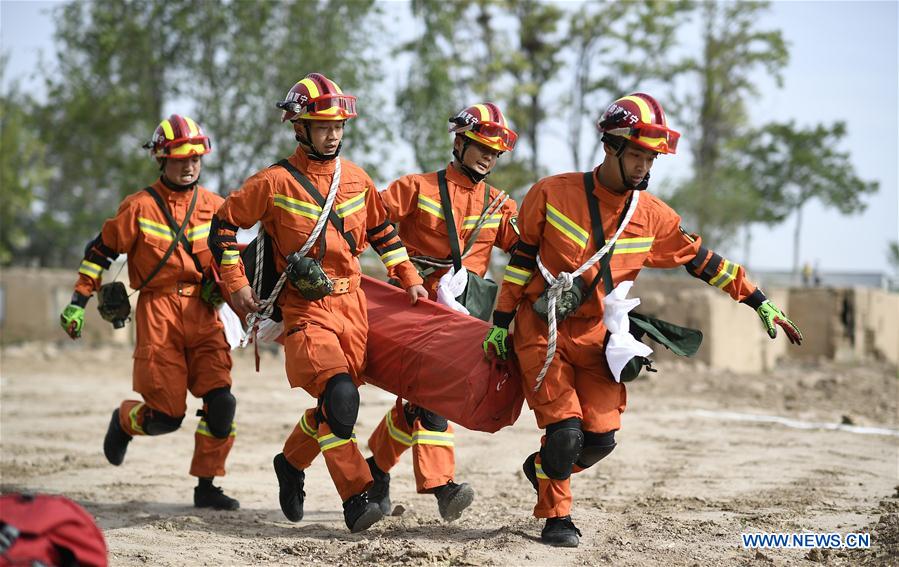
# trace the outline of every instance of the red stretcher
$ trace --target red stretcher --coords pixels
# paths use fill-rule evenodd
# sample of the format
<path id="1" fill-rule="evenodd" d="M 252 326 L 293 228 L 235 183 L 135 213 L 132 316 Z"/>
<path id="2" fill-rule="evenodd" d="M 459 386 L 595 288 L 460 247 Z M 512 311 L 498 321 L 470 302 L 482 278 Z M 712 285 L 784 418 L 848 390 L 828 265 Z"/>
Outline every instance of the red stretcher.
<path id="1" fill-rule="evenodd" d="M 468 429 L 493 433 L 504 427 L 514 424 L 520 414 L 524 398 L 516 364 L 499 361 L 487 361 L 481 345 L 490 328 L 489 323 L 464 315 L 433 301 L 421 300 L 414 306 L 410 306 L 407 294 L 394 286 L 363 275 L 362 287 L 367 297 L 369 328 L 365 381 L 440 415 Z"/>

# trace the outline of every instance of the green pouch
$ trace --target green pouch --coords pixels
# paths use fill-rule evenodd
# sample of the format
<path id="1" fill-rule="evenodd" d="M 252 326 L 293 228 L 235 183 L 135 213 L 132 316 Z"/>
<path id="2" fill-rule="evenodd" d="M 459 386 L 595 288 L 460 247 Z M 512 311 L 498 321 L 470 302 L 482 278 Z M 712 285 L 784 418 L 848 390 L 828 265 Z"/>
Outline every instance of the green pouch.
<path id="1" fill-rule="evenodd" d="M 103 319 L 113 324 L 114 328 L 117 329 L 124 327 L 126 321 L 130 318 L 131 308 L 127 291 L 124 284 L 119 281 L 115 281 L 100 286 L 98 293 L 98 311 Z"/>
<path id="2" fill-rule="evenodd" d="M 288 279 L 304 298 L 311 301 L 319 300 L 331 294 L 333 290 L 333 284 L 327 276 L 318 260 L 294 253 L 287 257 L 287 264 L 285 271 Z"/>
<path id="3" fill-rule="evenodd" d="M 694 356 L 701 346 L 703 336 L 701 331 L 677 325 L 660 319 L 635 312 L 629 312 L 630 332 L 636 339 L 641 341 L 645 337 L 649 338 L 680 356 L 690 357 Z M 653 371 L 649 358 L 637 356 L 631 359 L 621 371 L 621 382 L 627 382 L 634 380 L 640 373 L 644 366 Z"/>
<path id="4" fill-rule="evenodd" d="M 218 308 L 224 301 L 224 299 L 219 286 L 217 282 L 204 274 L 201 284 L 201 288 L 200 297 L 214 308 Z"/>
<path id="5" fill-rule="evenodd" d="M 494 281 L 483 278 L 472 272 L 468 271 L 467 283 L 464 292 L 455 299 L 467 308 L 471 316 L 486 321 L 490 321 L 494 307 L 498 290 L 498 285 Z"/>
<path id="6" fill-rule="evenodd" d="M 556 321 L 558 325 L 562 321 L 577 310 L 583 302 L 588 287 L 585 281 L 579 276 L 574 278 L 572 287 L 568 290 L 562 293 L 561 297 L 556 301 Z M 532 305 L 532 310 L 548 322 L 548 286 L 544 291 Z"/>

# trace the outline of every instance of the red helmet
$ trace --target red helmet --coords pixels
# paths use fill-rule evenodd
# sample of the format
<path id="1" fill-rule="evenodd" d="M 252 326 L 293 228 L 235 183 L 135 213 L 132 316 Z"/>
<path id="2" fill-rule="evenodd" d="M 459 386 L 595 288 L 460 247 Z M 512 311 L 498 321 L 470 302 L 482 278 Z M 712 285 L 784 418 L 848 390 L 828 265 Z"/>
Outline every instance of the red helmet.
<path id="1" fill-rule="evenodd" d="M 462 134 L 486 146 L 498 151 L 513 151 L 517 138 L 517 134 L 507 126 L 505 118 L 498 106 L 493 103 L 488 102 L 469 106 L 450 119 L 449 133 Z"/>
<path id="2" fill-rule="evenodd" d="M 197 123 L 189 117 L 173 114 L 168 118 L 162 121 L 156 128 L 150 141 L 141 146 L 150 151 L 151 156 L 158 158 L 185 159 L 194 156 L 201 156 L 211 152 L 211 142 Z"/>
<path id="3" fill-rule="evenodd" d="M 284 100 L 275 105 L 283 111 L 281 121 L 293 121 L 301 119 L 336 121 L 349 119 L 357 116 L 356 109 L 356 97 L 344 94 L 338 85 L 320 73 L 310 73 L 294 85 L 287 93 Z"/>
<path id="4" fill-rule="evenodd" d="M 675 154 L 680 134 L 668 128 L 664 111 L 659 103 L 651 96 L 641 92 L 619 98 L 611 104 L 596 123 L 597 129 L 604 134 L 603 140 L 609 142 L 608 136 L 616 136 L 630 141 L 648 150 L 666 154 Z"/>

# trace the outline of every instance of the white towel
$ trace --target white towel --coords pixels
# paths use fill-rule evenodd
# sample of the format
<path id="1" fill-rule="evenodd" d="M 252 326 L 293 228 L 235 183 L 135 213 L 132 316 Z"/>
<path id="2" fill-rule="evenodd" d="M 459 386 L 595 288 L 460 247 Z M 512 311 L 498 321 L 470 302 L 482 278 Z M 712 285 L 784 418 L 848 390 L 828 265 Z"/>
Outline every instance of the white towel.
<path id="1" fill-rule="evenodd" d="M 635 339 L 629 332 L 629 320 L 628 313 L 640 304 L 640 298 L 627 299 L 627 295 L 633 285 L 634 281 L 623 281 L 616 286 L 609 295 L 604 298 L 604 324 L 610 333 L 610 337 L 605 352 L 608 363 L 616 382 L 620 382 L 621 371 L 628 362 L 635 356 L 641 356 L 645 357 L 652 353 L 652 349 L 645 344 Z"/>
<path id="2" fill-rule="evenodd" d="M 243 330 L 239 317 L 235 313 L 228 304 L 223 302 L 217 309 L 218 316 L 224 327 L 224 331 L 226 339 L 232 350 L 240 346 Z"/>
<path id="3" fill-rule="evenodd" d="M 440 278 L 437 288 L 437 302 L 467 315 L 470 314 L 469 310 L 455 299 L 465 291 L 468 279 L 468 274 L 466 268 L 462 266 L 460 272 L 455 274 L 455 268 L 450 268 L 450 270 Z"/>

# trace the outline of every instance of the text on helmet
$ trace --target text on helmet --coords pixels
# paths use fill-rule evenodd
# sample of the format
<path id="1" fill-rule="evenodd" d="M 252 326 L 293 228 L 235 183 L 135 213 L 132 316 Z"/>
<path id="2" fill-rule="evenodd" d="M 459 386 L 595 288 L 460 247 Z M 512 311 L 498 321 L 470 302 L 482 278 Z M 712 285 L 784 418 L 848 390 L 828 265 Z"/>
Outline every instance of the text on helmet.
<path id="1" fill-rule="evenodd" d="M 623 121 L 627 121 L 629 125 L 633 125 L 640 122 L 640 118 L 636 115 L 625 108 L 624 108 L 614 103 L 612 103 L 607 111 L 607 116 L 612 116 L 617 114 L 620 115 Z"/>
<path id="2" fill-rule="evenodd" d="M 303 93 L 293 92 L 289 92 L 287 98 L 287 102 L 297 102 L 302 105 L 306 103 L 308 99 L 307 95 Z"/>

